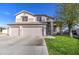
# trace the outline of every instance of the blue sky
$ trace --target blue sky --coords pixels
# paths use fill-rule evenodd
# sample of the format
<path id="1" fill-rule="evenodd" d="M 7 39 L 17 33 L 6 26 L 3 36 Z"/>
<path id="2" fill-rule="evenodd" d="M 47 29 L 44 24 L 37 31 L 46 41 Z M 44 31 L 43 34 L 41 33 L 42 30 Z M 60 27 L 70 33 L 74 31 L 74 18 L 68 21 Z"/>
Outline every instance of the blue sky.
<path id="1" fill-rule="evenodd" d="M 0 3 L 0 25 L 5 25 L 10 23 L 14 23 L 15 21 L 15 14 L 23 10 L 29 11 L 30 12 L 34 14 L 46 14 L 50 16 L 55 17 L 57 13 L 55 12 L 58 10 L 57 6 L 59 5 L 55 4 L 49 4 L 51 3 L 47 4 L 46 3 L 44 4 L 38 3 L 40 4 L 36 3 L 38 4 L 32 3 Z"/>

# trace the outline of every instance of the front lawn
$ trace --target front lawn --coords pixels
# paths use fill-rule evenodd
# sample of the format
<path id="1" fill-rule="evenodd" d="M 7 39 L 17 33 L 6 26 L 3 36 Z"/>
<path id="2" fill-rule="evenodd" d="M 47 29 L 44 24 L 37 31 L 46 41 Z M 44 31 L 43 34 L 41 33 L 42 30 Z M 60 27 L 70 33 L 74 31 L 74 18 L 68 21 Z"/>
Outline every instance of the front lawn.
<path id="1" fill-rule="evenodd" d="M 74 38 L 71 38 L 67 36 L 57 36 L 54 38 L 45 38 L 46 43 L 48 50 L 49 54 L 52 55 L 78 55 L 79 53 L 79 40 Z"/>

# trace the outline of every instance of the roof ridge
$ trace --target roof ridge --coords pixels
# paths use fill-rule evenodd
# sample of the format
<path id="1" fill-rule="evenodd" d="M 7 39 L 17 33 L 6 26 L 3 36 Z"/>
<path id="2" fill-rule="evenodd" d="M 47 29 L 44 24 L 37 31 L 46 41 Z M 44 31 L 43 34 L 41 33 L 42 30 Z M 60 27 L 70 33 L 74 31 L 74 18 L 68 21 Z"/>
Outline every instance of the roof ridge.
<path id="1" fill-rule="evenodd" d="M 22 13 L 23 12 L 25 12 L 32 15 L 34 14 L 30 12 L 25 10 L 23 10 L 14 15 L 18 15 Z"/>

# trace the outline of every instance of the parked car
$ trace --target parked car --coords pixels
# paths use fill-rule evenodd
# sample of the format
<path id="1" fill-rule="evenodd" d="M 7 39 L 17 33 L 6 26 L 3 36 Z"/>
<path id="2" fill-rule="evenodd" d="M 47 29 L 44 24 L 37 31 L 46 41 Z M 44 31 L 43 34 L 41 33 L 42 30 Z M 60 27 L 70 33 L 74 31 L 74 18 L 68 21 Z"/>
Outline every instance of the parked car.
<path id="1" fill-rule="evenodd" d="M 72 30 L 73 35 L 77 35 L 77 31 L 76 30 Z"/>
<path id="2" fill-rule="evenodd" d="M 76 30 L 72 30 L 73 35 L 77 35 L 77 31 Z M 69 34 L 69 31 L 67 30 L 62 33 L 64 34 Z"/>

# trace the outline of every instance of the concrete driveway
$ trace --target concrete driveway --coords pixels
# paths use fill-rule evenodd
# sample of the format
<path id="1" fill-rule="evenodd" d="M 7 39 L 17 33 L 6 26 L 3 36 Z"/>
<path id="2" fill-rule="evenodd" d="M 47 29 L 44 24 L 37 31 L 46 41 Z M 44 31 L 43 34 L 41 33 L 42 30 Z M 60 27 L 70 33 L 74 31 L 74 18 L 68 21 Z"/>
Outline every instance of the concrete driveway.
<path id="1" fill-rule="evenodd" d="M 14 37 L 4 36 L 0 36 L 0 55 L 47 55 L 48 54 L 47 47 L 46 47 L 44 39 L 40 37 L 31 37 L 29 36 L 24 38 Z"/>

